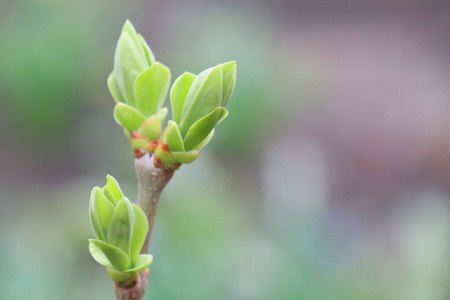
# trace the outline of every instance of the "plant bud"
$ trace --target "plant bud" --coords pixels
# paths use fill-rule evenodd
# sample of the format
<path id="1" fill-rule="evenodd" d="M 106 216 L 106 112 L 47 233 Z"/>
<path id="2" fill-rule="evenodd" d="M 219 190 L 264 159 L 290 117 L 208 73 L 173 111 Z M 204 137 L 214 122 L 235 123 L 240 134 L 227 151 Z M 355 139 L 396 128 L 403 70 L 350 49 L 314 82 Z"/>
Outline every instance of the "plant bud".
<path id="1" fill-rule="evenodd" d="M 141 134 L 152 141 L 159 139 L 161 134 L 161 123 L 159 118 L 158 115 L 154 114 L 149 117 L 140 125 L 139 132 Z"/>
<path id="2" fill-rule="evenodd" d="M 112 279 L 117 282 L 122 282 L 133 277 L 136 272 L 146 269 L 151 263 L 153 259 L 151 255 L 139 254 L 144 243 L 148 230 L 148 224 L 146 216 L 142 209 L 132 203 L 123 195 L 117 182 L 113 177 L 108 175 L 108 181 L 104 188 L 95 187 L 91 194 L 90 209 L 90 218 L 92 227 L 98 239 L 89 240 L 89 249 L 94 259 L 107 268 Z"/>

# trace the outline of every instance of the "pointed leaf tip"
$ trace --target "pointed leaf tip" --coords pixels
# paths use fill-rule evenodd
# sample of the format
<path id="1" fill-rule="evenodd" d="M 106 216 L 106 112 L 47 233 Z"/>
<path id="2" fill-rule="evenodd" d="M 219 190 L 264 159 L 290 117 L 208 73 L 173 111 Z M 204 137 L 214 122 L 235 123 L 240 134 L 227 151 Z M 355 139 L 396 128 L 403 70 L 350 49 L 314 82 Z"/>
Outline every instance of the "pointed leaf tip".
<path id="1" fill-rule="evenodd" d="M 170 70 L 165 66 L 158 62 L 157 62 L 139 75 L 134 84 L 134 92 L 136 108 L 147 117 L 158 112 L 156 111 L 161 108 L 166 98 L 170 82 Z"/>
<path id="2" fill-rule="evenodd" d="M 204 141 L 214 128 L 216 126 L 228 115 L 228 111 L 222 107 L 218 107 L 212 112 L 199 120 L 192 125 L 189 129 L 184 140 L 184 144 L 186 151 L 194 150 L 198 145 Z"/>

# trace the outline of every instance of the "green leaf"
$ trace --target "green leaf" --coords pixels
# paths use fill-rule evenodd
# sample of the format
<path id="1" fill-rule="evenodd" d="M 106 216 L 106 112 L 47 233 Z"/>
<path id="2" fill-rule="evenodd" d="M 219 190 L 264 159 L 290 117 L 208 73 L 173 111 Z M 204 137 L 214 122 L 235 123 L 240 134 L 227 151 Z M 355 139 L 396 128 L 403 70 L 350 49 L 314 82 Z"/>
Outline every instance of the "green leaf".
<path id="1" fill-rule="evenodd" d="M 140 271 L 147 269 L 151 264 L 153 260 L 153 256 L 149 254 L 140 254 L 135 262 L 134 267 L 131 269 L 125 271 L 131 273 L 133 272 Z"/>
<path id="2" fill-rule="evenodd" d="M 92 212 L 94 220 L 91 220 L 91 223 L 98 222 L 98 226 L 101 231 L 101 238 L 97 236 L 98 238 L 103 239 L 107 234 L 108 226 L 113 215 L 115 210 L 114 206 L 104 195 L 102 191 L 99 187 L 94 187 L 91 194 Z"/>
<path id="3" fill-rule="evenodd" d="M 168 123 L 167 128 L 166 142 L 171 151 L 183 152 L 185 151 L 182 138 L 178 128 L 178 125 L 173 121 L 171 119 Z"/>
<path id="4" fill-rule="evenodd" d="M 207 137 L 199 144 L 193 149 L 196 150 L 200 150 L 204 148 L 210 141 L 214 135 L 215 129 L 213 129 Z"/>
<path id="5" fill-rule="evenodd" d="M 112 267 L 120 271 L 123 271 L 129 268 L 131 264 L 131 262 L 128 256 L 125 252 L 118 248 L 99 240 L 90 240 L 90 249 L 95 247 L 96 251 L 96 255 L 97 253 L 102 252 L 109 262 L 111 266 L 103 264 L 96 259 L 99 263 L 107 267 Z M 92 255 L 92 250 L 91 253 Z M 103 262 L 103 257 L 102 260 Z"/>
<path id="6" fill-rule="evenodd" d="M 114 204 L 117 204 L 124 196 L 119 185 L 117 181 L 113 176 L 109 175 L 107 175 L 107 183 L 106 187 L 112 195 L 114 200 Z"/>
<path id="7" fill-rule="evenodd" d="M 170 150 L 165 143 L 160 143 L 156 149 L 154 153 L 155 157 L 162 161 L 164 164 L 168 164 L 168 165 L 176 163 L 176 162 L 174 159 Z"/>
<path id="8" fill-rule="evenodd" d="M 141 41 L 134 27 L 130 21 L 126 20 L 122 29 L 122 34 L 125 33 L 129 34 L 135 46 L 139 51 L 142 58 L 145 63 L 145 68 L 148 68 L 150 65 L 148 63 L 145 52 L 142 46 Z"/>
<path id="9" fill-rule="evenodd" d="M 113 195 L 106 185 L 105 185 L 102 190 L 103 193 L 108 200 L 115 206 L 117 203 L 117 201 L 115 200 Z"/>
<path id="10" fill-rule="evenodd" d="M 159 139 L 159 138 L 161 134 L 161 123 L 157 114 L 154 114 L 149 117 L 141 124 L 139 129 L 138 132 L 147 138 L 153 141 Z"/>
<path id="11" fill-rule="evenodd" d="M 117 103 L 122 102 L 126 102 L 121 92 L 117 83 L 115 71 L 112 71 L 108 77 L 107 82 L 108 87 L 111 94 L 114 99 Z"/>
<path id="12" fill-rule="evenodd" d="M 146 215 L 140 207 L 134 204 L 132 206 L 134 215 L 133 230 L 131 245 L 131 250 L 130 255 L 132 264 L 136 260 L 143 246 L 148 230 L 148 223 Z"/>
<path id="13" fill-rule="evenodd" d="M 218 124 L 228 115 L 228 111 L 225 108 L 219 107 L 212 112 L 199 120 L 192 125 L 189 129 L 184 140 L 184 144 L 186 151 L 192 150 L 198 146 L 211 132 L 217 124 Z"/>
<path id="14" fill-rule="evenodd" d="M 117 123 L 121 125 L 125 129 L 129 131 L 136 131 L 139 127 L 145 120 L 145 117 L 138 111 L 134 108 L 126 104 L 122 103 L 117 103 L 114 110 L 114 117 Z"/>
<path id="15" fill-rule="evenodd" d="M 193 150 L 194 151 L 182 152 L 172 152 L 172 154 L 176 162 L 186 164 L 192 163 L 199 155 L 200 153 L 199 151 Z"/>
<path id="16" fill-rule="evenodd" d="M 95 197 L 95 193 L 94 188 L 91 193 L 91 195 L 89 207 L 89 217 L 92 229 L 93 229 L 94 233 L 98 239 L 105 241 L 106 240 L 106 236 L 103 232 L 101 228 L 97 212 L 96 202 L 94 201 Z"/>
<path id="17" fill-rule="evenodd" d="M 159 108 L 161 108 L 165 100 L 168 90 L 170 82 L 170 70 L 165 66 L 158 62 L 157 62 L 139 75 L 134 83 L 134 95 L 136 107 L 140 112 L 146 116 L 149 116 L 156 113 Z"/>
<path id="18" fill-rule="evenodd" d="M 132 39 L 126 31 L 120 37 L 117 45 L 114 60 L 114 69 L 118 86 L 121 92 L 125 97 L 127 103 L 131 106 L 135 106 L 133 87 L 135 81 L 139 74 L 146 69 L 146 63 L 140 52 L 136 47 Z"/>
<path id="19" fill-rule="evenodd" d="M 146 42 L 142 35 L 138 34 L 138 39 L 139 39 L 145 55 L 147 61 L 149 66 L 152 66 L 155 62 L 155 58 L 153 53 L 151 49 Z"/>
<path id="20" fill-rule="evenodd" d="M 210 113 L 222 104 L 223 79 L 221 66 L 217 66 L 206 70 L 199 74 L 192 84 L 192 85 L 186 97 L 183 108 L 180 125 L 180 132 L 184 138 L 190 126 L 201 118 Z"/>
<path id="21" fill-rule="evenodd" d="M 112 268 L 113 267 L 111 263 L 105 254 L 102 249 L 95 244 L 92 243 L 93 240 L 89 240 L 89 250 L 93 258 L 100 264 L 106 267 Z"/>
<path id="22" fill-rule="evenodd" d="M 162 107 L 164 108 L 159 109 L 157 113 L 158 116 L 160 120 L 161 124 L 164 123 L 165 120 L 168 112 L 168 109 L 166 107 Z"/>
<path id="23" fill-rule="evenodd" d="M 196 77 L 196 75 L 186 72 L 178 77 L 173 84 L 170 93 L 170 98 L 172 110 L 172 117 L 175 122 L 179 123 L 181 118 L 183 106 L 187 95 L 192 84 Z"/>
<path id="24" fill-rule="evenodd" d="M 223 74 L 223 87 L 222 102 L 221 106 L 225 108 L 230 99 L 234 89 L 235 85 L 237 70 L 236 61 L 232 61 L 221 65 L 222 70 Z"/>
<path id="25" fill-rule="evenodd" d="M 114 214 L 111 219 L 109 225 L 107 233 L 107 243 L 119 248 L 129 255 L 130 252 L 130 246 L 132 234 L 133 222 L 133 213 L 131 204 L 129 200 L 125 197 L 123 197 L 116 206 Z"/>
<path id="26" fill-rule="evenodd" d="M 124 272 L 109 268 L 107 268 L 107 271 L 111 279 L 115 282 L 122 282 L 128 280 L 131 276 L 131 274 L 129 273 Z"/>

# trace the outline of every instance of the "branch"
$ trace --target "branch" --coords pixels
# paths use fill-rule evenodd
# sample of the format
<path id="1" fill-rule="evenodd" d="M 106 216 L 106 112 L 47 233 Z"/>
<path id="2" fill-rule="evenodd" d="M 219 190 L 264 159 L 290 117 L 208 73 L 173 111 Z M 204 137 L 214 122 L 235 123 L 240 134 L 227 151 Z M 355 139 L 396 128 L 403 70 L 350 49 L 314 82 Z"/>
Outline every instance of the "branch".
<path id="1" fill-rule="evenodd" d="M 162 191 L 173 176 L 174 172 L 166 169 L 161 169 L 154 166 L 153 162 L 153 158 L 149 153 L 139 158 L 135 158 L 135 168 L 138 181 L 138 199 L 137 203 L 143 210 L 147 216 L 149 228 L 141 253 L 148 253 L 149 246 L 158 203 Z M 149 273 L 141 270 L 138 280 L 133 286 L 125 287 L 115 284 L 116 300 L 140 300 L 145 292 Z"/>

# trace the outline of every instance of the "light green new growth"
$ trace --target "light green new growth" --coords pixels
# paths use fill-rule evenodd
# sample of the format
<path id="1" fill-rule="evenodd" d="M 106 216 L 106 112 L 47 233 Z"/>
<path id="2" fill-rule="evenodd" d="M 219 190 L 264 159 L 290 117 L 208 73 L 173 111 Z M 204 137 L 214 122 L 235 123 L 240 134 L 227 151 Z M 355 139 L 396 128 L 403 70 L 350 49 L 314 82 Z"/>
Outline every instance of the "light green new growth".
<path id="1" fill-rule="evenodd" d="M 155 166 L 175 170 L 182 164 L 191 163 L 199 156 L 201 150 L 210 140 L 214 133 L 214 128 L 229 114 L 225 108 L 233 92 L 236 79 L 237 67 L 234 61 L 218 65 L 202 72 L 197 76 L 187 72 L 178 77 L 170 89 L 170 97 L 172 112 L 172 117 L 165 131 L 161 127 L 168 110 L 163 106 L 169 90 L 171 77 L 170 70 L 162 64 L 156 61 L 152 52 L 143 38 L 135 30 L 131 23 L 127 21 L 124 26 L 116 48 L 114 60 L 114 68 L 107 81 L 110 92 L 117 103 L 114 112 L 115 121 L 123 127 L 125 135 L 129 138 L 134 156 L 138 158 L 147 153 L 155 153 Z M 160 121 L 156 125 L 156 115 Z"/>
<path id="2" fill-rule="evenodd" d="M 107 174 L 107 184 L 103 188 L 95 187 L 92 189 L 89 211 L 91 224 L 97 239 L 90 239 L 89 249 L 93 257 L 97 262 L 106 267 L 112 279 L 117 282 L 123 282 L 133 277 L 136 278 L 138 271 L 146 269 L 152 263 L 153 255 L 139 254 L 145 241 L 148 229 L 148 224 L 146 216 L 142 209 L 136 205 L 131 203 L 123 194 L 116 180 L 111 176 Z"/>
<path id="3" fill-rule="evenodd" d="M 115 290 L 117 300 L 141 300 L 147 284 L 148 273 L 140 272 L 148 268 L 152 262 L 153 256 L 147 254 L 157 206 L 161 192 L 181 164 L 188 164 L 197 159 L 201 151 L 213 137 L 216 126 L 229 115 L 226 107 L 232 95 L 235 86 L 237 70 L 236 62 L 232 61 L 209 68 L 196 75 L 186 72 L 177 78 L 170 87 L 171 77 L 169 68 L 156 61 L 152 51 L 141 35 L 136 32 L 131 22 L 126 21 L 118 41 L 114 57 L 114 68 L 107 80 L 107 85 L 116 103 L 114 110 L 114 119 L 123 129 L 125 136 L 129 139 L 133 154 L 136 158 L 135 164 L 139 187 L 138 202 L 139 206 L 132 204 L 123 194 L 116 180 L 111 176 L 107 175 L 107 183 L 103 188 L 93 187 L 89 209 L 91 225 L 97 238 L 89 240 L 89 250 L 94 259 L 106 268 L 112 280 L 116 282 Z M 162 127 L 169 111 L 164 105 L 169 89 L 172 117 L 167 123 L 167 128 Z"/>

